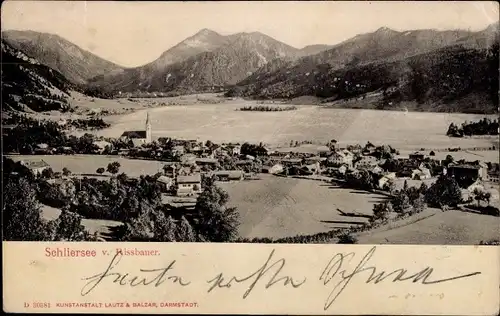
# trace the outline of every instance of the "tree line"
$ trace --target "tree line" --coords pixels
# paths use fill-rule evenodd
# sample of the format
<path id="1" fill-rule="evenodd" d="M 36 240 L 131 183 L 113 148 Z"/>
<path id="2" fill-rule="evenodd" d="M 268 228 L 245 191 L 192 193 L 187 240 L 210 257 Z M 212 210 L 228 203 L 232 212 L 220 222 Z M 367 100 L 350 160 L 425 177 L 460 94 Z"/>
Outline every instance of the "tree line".
<path id="1" fill-rule="evenodd" d="M 459 137 L 479 135 L 499 135 L 499 123 L 497 119 L 491 120 L 487 118 L 484 118 L 476 122 L 464 122 L 459 126 L 453 123 L 450 124 L 448 129 L 446 135 L 452 137 Z"/>
<path id="2" fill-rule="evenodd" d="M 215 184 L 215 177 L 204 177 L 202 185 L 203 191 L 198 198 L 193 212 L 179 212 L 164 205 L 161 200 L 161 192 L 156 180 L 156 176 L 142 176 L 138 178 L 130 178 L 124 173 L 119 174 L 119 164 L 109 164 L 107 170 L 113 175 L 108 180 L 102 180 L 85 177 L 81 179 L 63 179 L 57 182 L 50 181 L 51 174 L 46 172 L 37 177 L 20 164 L 4 158 L 4 169 L 3 178 L 5 186 L 3 203 L 5 240 L 31 240 L 35 241 L 64 240 L 76 241 L 87 240 L 96 240 L 97 236 L 88 234 L 80 223 L 82 218 L 112 220 L 122 222 L 115 233 L 115 238 L 124 241 L 202 241 L 221 242 L 230 241 L 236 238 L 239 224 L 239 215 L 236 209 L 227 206 L 229 195 Z M 41 203 L 60 209 L 62 213 L 56 221 L 48 221 L 43 219 L 41 207 Z"/>
<path id="3" fill-rule="evenodd" d="M 259 105 L 257 106 L 247 106 L 239 108 L 239 111 L 252 111 L 271 112 L 275 112 L 288 111 L 297 110 L 297 106 L 291 106 L 281 107 L 273 106 Z"/>

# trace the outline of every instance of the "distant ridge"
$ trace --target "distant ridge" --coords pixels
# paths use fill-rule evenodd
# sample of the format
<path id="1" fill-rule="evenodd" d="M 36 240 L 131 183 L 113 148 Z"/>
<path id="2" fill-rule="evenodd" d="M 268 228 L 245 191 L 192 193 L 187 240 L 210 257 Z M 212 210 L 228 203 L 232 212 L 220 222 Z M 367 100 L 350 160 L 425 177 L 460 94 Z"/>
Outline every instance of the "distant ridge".
<path id="1" fill-rule="evenodd" d="M 179 94 L 229 90 L 226 95 L 259 98 L 294 98 L 302 96 L 314 96 L 329 102 L 379 95 L 366 106 L 378 108 L 398 107 L 401 102 L 414 102 L 421 110 L 489 112 L 498 105 L 498 97 L 493 88 L 498 86 L 498 61 L 494 57 L 498 52 L 499 23 L 497 22 L 480 31 L 450 30 L 441 31 L 433 29 L 398 31 L 383 26 L 370 33 L 359 34 L 336 45 L 309 45 L 301 49 L 290 46 L 260 32 L 245 32 L 228 35 L 222 35 L 210 29 L 203 29 L 162 53 L 156 60 L 139 67 L 124 68 L 102 59 L 55 35 L 26 31 L 7 31 L 2 33 L 6 42 L 53 69 L 92 95 L 108 97 L 122 93 L 164 92 Z"/>
<path id="2" fill-rule="evenodd" d="M 319 97 L 330 101 L 363 98 L 371 94 L 380 95 L 366 106 L 381 108 L 397 108 L 401 102 L 413 102 L 420 110 L 486 113 L 496 112 L 498 105 L 498 22 L 484 30 L 478 32 L 422 30 L 399 32 L 383 27 L 372 33 L 358 35 L 323 52 L 271 67 L 266 65 L 231 88 L 227 95 L 260 98 L 294 98 L 307 95 Z"/>
<path id="3" fill-rule="evenodd" d="M 2 39 L 11 46 L 23 52 L 27 55 L 36 59 L 41 63 L 61 73 L 71 82 L 77 84 L 85 84 L 87 80 L 96 76 L 106 73 L 120 72 L 124 68 L 102 58 L 101 58 L 90 52 L 85 50 L 65 39 L 57 35 L 30 31 L 22 31 L 13 30 L 2 32 Z"/>
<path id="4" fill-rule="evenodd" d="M 299 50 L 259 32 L 245 33 L 240 33 L 224 36 L 208 29 L 204 29 L 193 36 L 188 38 L 162 54 L 158 59 L 147 65 L 126 70 L 122 73 L 105 76 L 99 76 L 91 80 L 91 86 L 104 87 L 114 92 L 153 91 L 171 91 L 175 90 L 187 92 L 200 91 L 235 83 L 243 79 L 253 72 L 273 59 L 299 56 Z"/>

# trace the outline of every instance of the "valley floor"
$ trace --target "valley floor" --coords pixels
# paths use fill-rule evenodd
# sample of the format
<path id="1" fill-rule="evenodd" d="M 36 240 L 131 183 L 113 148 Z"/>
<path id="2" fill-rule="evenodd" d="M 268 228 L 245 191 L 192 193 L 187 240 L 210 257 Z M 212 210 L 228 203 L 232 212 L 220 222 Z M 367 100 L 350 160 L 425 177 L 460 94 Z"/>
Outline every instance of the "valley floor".
<path id="1" fill-rule="evenodd" d="M 242 112 L 237 110 L 240 106 L 258 103 L 239 99 L 223 99 L 215 95 L 196 95 L 154 99 L 138 99 L 92 100 L 87 97 L 74 95 L 76 104 L 81 112 L 71 115 L 87 115 L 93 111 L 97 113 L 116 113 L 103 118 L 112 124 L 111 128 L 92 132 L 100 136 L 118 137 L 123 131 L 143 129 L 147 110 L 152 112 L 153 138 L 164 136 L 178 138 L 209 139 L 217 143 L 234 141 L 272 144 L 283 151 L 314 151 L 332 139 L 337 139 L 340 145 L 357 144 L 365 145 L 368 140 L 376 145 L 387 144 L 400 150 L 400 156 L 407 156 L 414 151 L 424 148 L 427 155 L 430 150 L 435 150 L 436 158 L 443 159 L 450 153 L 457 159 L 499 162 L 499 150 L 483 150 L 494 145 L 498 148 L 499 137 L 450 138 L 445 135 L 448 126 L 451 122 L 460 123 L 485 117 L 480 115 L 362 110 L 330 109 L 309 104 L 298 105 L 298 110 L 282 112 Z M 219 183 L 230 195 L 229 205 L 237 207 L 242 218 L 239 230 L 241 237 L 265 237 L 276 238 L 312 234 L 366 222 L 367 218 L 342 216 L 339 211 L 356 212 L 369 216 L 374 205 L 386 199 L 383 195 L 336 187 L 326 182 L 262 175 L 261 180 L 224 183 Z M 472 244 L 484 240 L 499 238 L 500 224 L 498 217 L 452 211 L 443 213 L 439 210 L 428 209 L 417 216 L 430 215 L 424 218 L 406 219 L 395 226 L 378 229 L 358 235 L 360 243 L 419 243 Z M 61 171 L 65 166 L 75 174 L 96 176 L 96 170 L 114 161 L 120 162 L 120 171 L 132 177 L 148 174 L 153 175 L 162 170 L 163 163 L 159 161 L 127 159 L 115 156 L 85 155 L 31 156 L 12 155 L 15 160 L 34 158 L 44 160 L 56 171 Z M 119 222 L 85 220 L 84 224 L 89 230 L 105 234 Z M 316 144 L 288 147 L 291 140 L 300 141 L 315 140 Z M 58 210 L 44 207 L 44 213 L 49 218 L 54 217 Z M 448 152 L 449 147 L 460 147 L 465 150 L 457 152 Z M 408 185 L 420 186 L 420 182 L 411 180 Z M 395 185 L 400 189 L 405 181 L 398 181 Z"/>
<path id="2" fill-rule="evenodd" d="M 241 217 L 240 236 L 249 238 L 258 237 L 279 238 L 300 235 L 309 235 L 368 222 L 374 205 L 388 199 L 384 195 L 346 188 L 341 188 L 324 181 L 282 177 L 265 174 L 259 174 L 259 180 L 232 182 L 218 182 L 219 186 L 228 192 L 230 198 L 229 205 L 237 207 Z M 421 213 L 357 235 L 360 244 L 398 243 L 419 244 L 477 244 L 481 241 L 500 238 L 500 218 L 455 210 L 446 212 L 436 209 L 428 208 Z M 54 171 L 61 171 L 63 167 L 68 167 L 74 175 L 83 174 L 92 176 L 98 167 L 104 167 L 112 161 L 119 161 L 121 165 L 120 170 L 133 177 L 143 174 L 153 174 L 161 169 L 162 163 L 158 161 L 135 160 L 113 157 L 90 155 L 58 156 L 25 156 L 13 155 L 14 159 L 42 158 L 52 165 Z M 97 233 L 104 238 L 108 238 L 114 227 L 121 225 L 121 222 L 86 219 L 81 222 L 88 231 Z M 61 211 L 44 205 L 43 214 L 46 219 L 55 219 Z M 340 212 L 355 212 L 368 217 L 343 216 Z M 408 185 L 418 187 L 422 181 L 408 179 Z M 492 204 L 498 205 L 498 193 L 492 199 Z M 499 191 L 497 183 L 490 188 L 492 192 Z M 398 188 L 403 186 L 403 180 L 396 182 Z M 423 180 L 430 185 L 435 179 Z"/>
<path id="3" fill-rule="evenodd" d="M 472 114 L 388 111 L 380 110 L 329 108 L 306 103 L 296 104 L 297 111 L 270 112 L 238 111 L 241 107 L 258 105 L 257 101 L 224 98 L 208 94 L 156 99 L 128 99 L 104 100 L 111 104 L 121 102 L 135 105 L 133 113 L 105 116 L 104 120 L 111 123 L 111 127 L 103 130 L 91 131 L 98 136 L 109 137 L 118 137 L 126 130 L 144 130 L 146 112 L 150 112 L 152 120 L 152 138 L 167 137 L 186 139 L 210 140 L 216 143 L 233 142 L 247 142 L 258 143 L 262 142 L 270 147 L 288 147 L 291 141 L 308 142 L 324 145 L 332 139 L 337 140 L 340 146 L 358 143 L 364 145 L 368 140 L 376 145 L 388 144 L 402 151 L 414 151 L 422 148 L 426 151 L 441 150 L 458 147 L 471 150 L 498 147 L 500 137 L 496 136 L 487 137 L 451 138 L 445 135 L 449 125 L 482 119 L 486 115 Z M 285 104 L 280 101 L 266 101 L 269 106 L 281 106 Z M 495 159 L 499 155 L 488 156 L 488 160 Z M 172 104 L 164 106 L 160 104 Z"/>
<path id="4" fill-rule="evenodd" d="M 428 209 L 423 212 L 414 216 L 393 224 L 362 233 L 357 236 L 360 244 L 414 244 L 437 245 L 476 245 L 483 241 L 500 240 L 500 217 L 497 217 L 454 210 L 444 212 L 434 209 Z"/>

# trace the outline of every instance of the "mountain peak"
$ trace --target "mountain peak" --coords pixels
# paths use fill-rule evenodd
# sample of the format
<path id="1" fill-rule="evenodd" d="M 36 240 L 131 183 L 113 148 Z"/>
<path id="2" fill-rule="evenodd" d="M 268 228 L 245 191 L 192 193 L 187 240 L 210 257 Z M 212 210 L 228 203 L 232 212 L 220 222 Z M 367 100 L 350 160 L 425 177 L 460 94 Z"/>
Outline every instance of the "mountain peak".
<path id="1" fill-rule="evenodd" d="M 387 27 L 381 27 L 374 32 L 376 33 L 397 33 L 397 31 L 395 31 Z"/>
<path id="2" fill-rule="evenodd" d="M 201 36 L 220 36 L 220 34 L 214 31 L 207 28 L 204 28 L 198 32 L 194 35 L 194 37 Z"/>
<path id="3" fill-rule="evenodd" d="M 491 24 L 487 26 L 487 29 L 486 27 L 485 31 L 490 32 L 499 32 L 499 21 L 496 22 Z"/>

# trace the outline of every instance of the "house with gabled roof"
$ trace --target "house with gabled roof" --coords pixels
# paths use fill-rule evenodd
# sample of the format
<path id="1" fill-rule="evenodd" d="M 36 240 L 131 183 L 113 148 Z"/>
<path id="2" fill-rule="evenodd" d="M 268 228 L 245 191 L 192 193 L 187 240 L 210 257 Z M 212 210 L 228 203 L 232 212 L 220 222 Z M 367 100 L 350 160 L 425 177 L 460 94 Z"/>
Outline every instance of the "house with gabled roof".
<path id="1" fill-rule="evenodd" d="M 50 166 L 48 163 L 41 159 L 36 159 L 38 160 L 29 160 L 25 161 L 25 160 L 20 161 L 20 164 L 24 166 L 30 170 L 34 175 L 41 175 L 43 171 L 50 168 Z"/>
<path id="2" fill-rule="evenodd" d="M 191 175 L 181 175 L 177 176 L 176 183 L 176 196 L 190 196 L 196 194 L 201 193 L 201 173 L 196 173 Z"/>
<path id="3" fill-rule="evenodd" d="M 158 185 L 159 185 L 162 192 L 166 192 L 170 190 L 174 184 L 174 179 L 170 177 L 162 175 L 163 176 L 158 177 L 156 181 Z"/>

